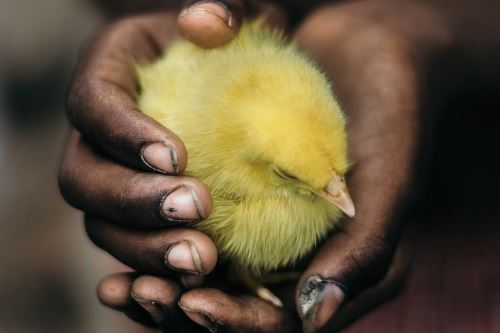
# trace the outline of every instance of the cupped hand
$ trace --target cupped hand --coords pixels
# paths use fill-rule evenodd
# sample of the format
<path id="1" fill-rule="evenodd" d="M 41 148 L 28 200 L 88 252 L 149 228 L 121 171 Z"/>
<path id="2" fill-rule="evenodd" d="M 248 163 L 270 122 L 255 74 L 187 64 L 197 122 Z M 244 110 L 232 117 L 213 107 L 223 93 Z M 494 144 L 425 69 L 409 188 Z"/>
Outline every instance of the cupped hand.
<path id="1" fill-rule="evenodd" d="M 61 163 L 58 178 L 62 194 L 69 203 L 85 213 L 86 229 L 91 239 L 99 246 L 127 265 L 139 271 L 157 275 L 170 275 L 186 288 L 199 285 L 216 264 L 217 252 L 213 241 L 203 233 L 185 227 L 187 223 L 195 223 L 209 216 L 212 206 L 210 194 L 205 186 L 194 178 L 181 176 L 187 164 L 187 152 L 180 138 L 163 126 L 141 113 L 135 102 L 139 91 L 134 69 L 134 62 L 151 61 L 158 57 L 178 35 L 178 29 L 187 38 L 204 47 L 214 47 L 229 41 L 238 30 L 243 16 L 250 12 L 251 6 L 239 0 L 221 2 L 207 1 L 191 1 L 181 12 L 160 12 L 121 19 L 105 28 L 85 48 L 68 96 L 67 111 L 72 127 Z M 143 299 L 137 298 L 139 304 L 147 306 Z"/>
<path id="2" fill-rule="evenodd" d="M 247 293 L 229 282 L 222 272 L 217 270 L 208 276 L 204 286 L 187 291 L 171 278 L 131 273 L 120 273 L 109 275 L 100 281 L 97 292 L 100 300 L 104 305 L 123 313 L 132 319 L 144 325 L 160 328 L 165 332 L 207 332 L 237 332 L 288 333 L 303 332 L 302 323 L 297 315 L 295 293 L 298 280 L 293 280 L 267 285 L 284 304 L 283 308 L 275 307 L 268 302 Z M 339 309 L 334 316 L 335 320 L 328 324 L 326 331 L 331 332 L 338 330 L 371 308 L 392 296 L 402 284 L 410 263 L 414 244 L 414 230 L 411 226 L 405 229 L 400 239 L 386 275 L 374 285 L 366 289 Z"/>
<path id="3" fill-rule="evenodd" d="M 357 210 L 357 216 L 323 243 L 298 282 L 280 288 L 279 296 L 293 300 L 282 309 L 275 308 L 250 295 L 234 296 L 219 289 L 207 288 L 194 289 L 184 293 L 179 302 L 180 307 L 193 321 L 207 328 L 239 332 L 292 332 L 301 329 L 296 318 L 302 319 L 304 331 L 335 331 L 394 294 L 401 284 L 409 266 L 413 241 L 412 227 L 402 223 L 411 194 L 418 149 L 424 133 L 420 109 L 421 95 L 421 63 L 419 59 L 419 38 L 428 40 L 423 29 L 414 35 L 404 28 L 404 20 L 424 15 L 431 24 L 433 17 L 423 8 L 413 8 L 407 12 L 411 17 L 394 18 L 387 4 L 379 5 L 369 1 L 355 3 L 330 5 L 313 12 L 297 29 L 295 36 L 300 46 L 317 61 L 333 82 L 334 90 L 348 117 L 348 130 L 352 167 L 349 177 L 350 188 Z M 102 291 L 112 287 L 116 282 L 105 279 L 102 285 L 101 298 L 105 304 L 109 303 L 102 295 Z M 432 42 L 438 44 L 440 37 L 431 36 Z M 162 294 L 159 287 L 153 294 Z"/>
<path id="4" fill-rule="evenodd" d="M 356 216 L 323 243 L 297 285 L 297 310 L 307 332 L 319 331 L 330 332 L 346 324 L 383 301 L 399 287 L 412 256 L 398 257 L 396 248 L 409 240 L 402 233 L 404 229 L 413 230 L 413 225 L 405 225 L 405 215 L 419 191 L 415 177 L 422 174 L 422 144 L 428 140 L 430 123 L 422 105 L 426 91 L 424 86 L 426 66 L 432 57 L 444 53 L 450 44 L 446 24 L 433 8 L 410 1 L 403 4 L 363 1 L 324 7 L 311 15 L 295 34 L 299 44 L 317 60 L 330 79 L 348 118 L 348 138 L 352 165 L 348 181 L 356 208 Z M 426 22 L 425 28 L 416 23 Z"/>
<path id="5" fill-rule="evenodd" d="M 75 129 L 70 134 L 59 172 L 59 181 L 62 194 L 69 203 L 84 211 L 87 231 L 94 242 L 126 264 L 141 271 L 159 274 L 196 275 L 200 277 L 210 272 L 215 265 L 217 257 L 215 246 L 207 236 L 199 232 L 181 228 L 185 223 L 202 220 L 210 214 L 211 208 L 210 194 L 204 185 L 195 179 L 181 176 L 187 162 L 187 153 L 181 140 L 172 132 L 141 113 L 134 102 L 138 90 L 132 61 L 145 61 L 155 59 L 176 36 L 176 15 L 171 13 L 160 13 L 123 19 L 106 28 L 87 46 L 70 90 L 67 106 L 68 115 Z"/>

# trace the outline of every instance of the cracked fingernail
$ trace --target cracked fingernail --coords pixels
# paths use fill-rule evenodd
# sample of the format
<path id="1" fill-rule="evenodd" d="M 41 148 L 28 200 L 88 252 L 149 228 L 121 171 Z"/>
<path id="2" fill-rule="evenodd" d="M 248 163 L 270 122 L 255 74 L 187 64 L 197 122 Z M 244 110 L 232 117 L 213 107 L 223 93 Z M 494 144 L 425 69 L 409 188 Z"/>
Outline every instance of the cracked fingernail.
<path id="1" fill-rule="evenodd" d="M 165 307 L 163 306 L 159 303 L 155 301 L 143 299 L 132 294 L 132 298 L 143 308 L 150 314 L 152 318 L 156 323 L 160 323 L 164 320 L 165 316 Z"/>
<path id="2" fill-rule="evenodd" d="M 345 293 L 339 285 L 340 283 L 331 279 L 325 279 L 318 276 L 311 276 L 305 283 L 300 293 L 299 300 L 303 321 L 303 329 L 305 333 L 313 333 L 326 324 L 326 323 L 342 303 L 345 298 Z"/>
<path id="3" fill-rule="evenodd" d="M 165 255 L 165 264 L 169 267 L 177 271 L 181 271 L 190 273 L 195 274 L 199 274 L 203 273 L 202 265 L 198 251 L 192 243 L 188 241 L 182 241 L 178 243 L 171 246 L 168 250 Z"/>
<path id="4" fill-rule="evenodd" d="M 188 186 L 181 186 L 168 194 L 163 200 L 161 207 L 164 216 L 171 220 L 178 220 L 195 221 L 207 218 L 204 207 L 196 192 Z"/>
<path id="5" fill-rule="evenodd" d="M 143 148 L 142 153 L 142 159 L 147 166 L 157 171 L 170 174 L 179 174 L 177 155 L 175 149 L 172 148 L 161 142 L 157 142 L 148 145 Z"/>

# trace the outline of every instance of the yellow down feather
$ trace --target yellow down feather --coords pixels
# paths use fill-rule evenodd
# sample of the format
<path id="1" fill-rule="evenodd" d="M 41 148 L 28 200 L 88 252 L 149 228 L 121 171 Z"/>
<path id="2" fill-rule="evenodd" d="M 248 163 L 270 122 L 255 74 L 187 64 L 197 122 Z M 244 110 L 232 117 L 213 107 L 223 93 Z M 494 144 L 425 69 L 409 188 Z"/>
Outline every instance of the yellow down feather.
<path id="1" fill-rule="evenodd" d="M 258 22 L 243 24 L 238 36 L 226 46 L 210 50 L 200 48 L 186 41 L 178 41 L 170 47 L 162 58 L 154 63 L 137 65 L 137 71 L 142 91 L 138 101 L 141 110 L 176 133 L 185 143 L 189 158 L 185 174 L 200 179 L 210 189 L 214 202 L 213 212 L 207 220 L 192 225 L 197 229 L 204 231 L 215 241 L 221 256 L 228 259 L 238 267 L 257 275 L 292 264 L 309 252 L 326 233 L 337 225 L 341 216 L 339 209 L 313 193 L 325 187 L 333 172 L 344 175 L 348 166 L 345 121 L 327 80 L 314 63 L 301 53 L 295 45 L 286 41 L 280 33 L 266 29 Z"/>

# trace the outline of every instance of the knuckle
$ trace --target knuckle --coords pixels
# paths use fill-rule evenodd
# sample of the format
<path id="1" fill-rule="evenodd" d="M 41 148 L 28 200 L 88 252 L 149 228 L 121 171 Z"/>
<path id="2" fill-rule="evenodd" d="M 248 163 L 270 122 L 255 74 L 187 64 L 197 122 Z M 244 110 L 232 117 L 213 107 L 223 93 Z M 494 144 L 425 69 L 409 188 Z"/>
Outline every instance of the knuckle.
<path id="1" fill-rule="evenodd" d="M 113 195 L 114 207 L 112 211 L 113 220 L 119 218 L 122 223 L 129 225 L 141 225 L 144 227 L 156 226 L 164 223 L 164 218 L 161 213 L 161 203 L 164 197 L 170 190 L 170 184 L 160 179 L 154 175 L 135 173 L 132 169 L 123 176 L 124 180 L 120 185 L 119 191 L 114 191 Z"/>
<path id="2" fill-rule="evenodd" d="M 57 179 L 59 188 L 61 192 L 66 191 L 69 181 L 68 169 L 67 169 L 65 161 L 63 160 L 60 165 L 58 170 Z"/>
<path id="3" fill-rule="evenodd" d="M 106 91 L 107 83 L 105 79 L 95 71 L 96 67 L 88 64 L 94 53 L 104 45 L 113 45 L 117 48 L 121 48 L 127 39 L 139 33 L 137 26 L 144 20 L 139 16 L 120 19 L 108 25 L 89 43 L 84 52 L 83 58 L 87 58 L 87 61 L 83 61 L 81 66 L 72 82 L 69 92 L 66 99 L 66 112 L 71 122 L 76 126 L 86 119 L 95 116 L 93 110 L 97 108 L 98 104 L 102 103 L 103 91 Z"/>
<path id="4" fill-rule="evenodd" d="M 57 180 L 60 193 L 64 200 L 70 205 L 78 209 L 83 209 L 85 206 L 86 196 L 84 188 L 85 188 L 86 177 L 82 174 L 83 170 L 77 166 L 78 162 L 74 161 L 67 152 L 60 164 L 57 175 Z"/>
<path id="5" fill-rule="evenodd" d="M 108 252 L 112 249 L 111 244 L 109 241 L 109 230 L 107 230 L 106 222 L 97 219 L 89 214 L 84 214 L 84 228 L 87 235 L 94 245 Z"/>
<path id="6" fill-rule="evenodd" d="M 62 196 L 69 205 L 75 206 L 73 191 L 75 184 L 75 177 L 69 164 L 71 164 L 67 160 L 67 158 L 64 158 L 59 167 L 57 178 L 59 189 Z"/>
<path id="7" fill-rule="evenodd" d="M 358 37 L 371 43 L 377 44 L 379 52 L 382 52 L 390 55 L 404 57 L 405 56 L 409 57 L 411 49 L 409 38 L 405 33 L 382 22 L 377 23 L 371 23 L 369 24 L 358 32 Z"/>
<path id="8" fill-rule="evenodd" d="M 78 122 L 78 116 L 81 112 L 81 105 L 84 100 L 86 100 L 82 98 L 83 93 L 82 88 L 82 82 L 74 81 L 67 98 L 66 105 L 66 112 L 70 121 L 74 124 Z"/>
<path id="9" fill-rule="evenodd" d="M 361 267 L 366 267 L 366 271 L 370 271 L 374 272 L 379 271 L 378 275 L 385 274 L 386 271 L 389 265 L 389 261 L 392 256 L 393 249 L 392 248 L 384 237 L 377 235 L 369 235 L 367 241 L 365 242 L 366 246 L 359 249 L 359 252 L 355 253 L 355 254 L 359 260 L 358 261 L 361 265 Z"/>
<path id="10" fill-rule="evenodd" d="M 151 19 L 151 15 L 138 14 L 140 15 L 133 15 L 124 17 L 117 20 L 111 23 L 103 29 L 100 38 L 109 40 L 122 39 L 126 36 L 134 35 L 141 31 L 141 29 L 149 25 Z"/>
<path id="11" fill-rule="evenodd" d="M 103 35 L 108 37 L 116 34 L 120 34 L 129 32 L 134 29 L 134 28 L 140 21 L 139 17 L 137 16 L 128 16 L 130 17 L 126 17 L 116 20 L 116 21 L 109 24 L 107 28 L 103 31 Z"/>
<path id="12" fill-rule="evenodd" d="M 100 248 L 103 248 L 98 236 L 98 232 L 95 224 L 93 220 L 87 215 L 85 215 L 84 220 L 85 231 L 90 240 L 97 246 Z"/>
<path id="13" fill-rule="evenodd" d="M 355 250 L 349 252 L 347 256 L 347 262 L 346 264 L 349 268 L 346 274 L 346 279 L 350 281 L 349 286 L 353 289 L 352 292 L 355 293 L 367 287 L 375 284 L 383 280 L 387 273 L 392 259 L 394 250 L 385 237 L 377 235 L 368 234 L 356 243 L 363 245 L 355 247 Z"/>
<path id="14" fill-rule="evenodd" d="M 134 198 L 135 203 L 142 203 L 144 199 L 150 199 L 148 198 L 143 198 L 144 196 L 148 197 L 148 184 L 145 180 L 144 175 L 136 173 L 129 171 L 127 176 L 124 178 L 126 179 L 122 185 L 121 190 L 118 196 L 117 201 L 117 206 L 120 211 L 128 208 L 131 204 L 131 198 Z"/>
<path id="15" fill-rule="evenodd" d="M 76 128 L 81 130 L 82 126 L 86 118 L 92 117 L 93 111 L 95 108 L 95 103 L 99 98 L 101 89 L 98 78 L 90 77 L 90 78 L 86 75 L 79 75 L 74 81 L 67 98 L 66 105 L 66 112 L 69 119 Z"/>

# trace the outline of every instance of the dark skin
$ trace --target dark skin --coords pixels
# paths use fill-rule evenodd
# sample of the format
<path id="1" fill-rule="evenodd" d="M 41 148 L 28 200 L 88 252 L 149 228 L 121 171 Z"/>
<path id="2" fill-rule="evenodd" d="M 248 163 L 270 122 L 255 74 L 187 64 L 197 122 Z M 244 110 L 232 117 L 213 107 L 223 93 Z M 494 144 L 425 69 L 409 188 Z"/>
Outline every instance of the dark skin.
<path id="1" fill-rule="evenodd" d="M 86 50 L 68 98 L 68 113 L 74 129 L 69 139 L 59 176 L 62 192 L 68 201 L 85 212 L 87 232 L 93 241 L 121 261 L 140 272 L 152 275 L 116 274 L 103 278 L 98 289 L 98 296 L 103 303 L 143 323 L 161 327 L 165 330 L 194 332 L 193 322 L 204 327 L 232 332 L 295 332 L 303 325 L 306 330 L 335 331 L 394 294 L 401 284 L 409 266 L 413 241 L 413 226 L 403 223 L 416 170 L 418 153 L 426 134 L 422 107 L 427 65 L 454 46 L 477 57 L 478 49 L 488 49 L 491 54 L 499 51 L 488 43 L 489 38 L 475 39 L 464 33 L 461 15 L 468 12 L 465 8 L 452 11 L 440 3 L 382 2 L 365 0 L 324 6 L 310 13 L 295 27 L 288 27 L 298 44 L 320 64 L 334 84 L 335 91 L 348 117 L 350 159 L 354 163 L 347 180 L 356 208 L 356 217 L 322 244 L 304 270 L 300 279 L 272 289 L 285 301 L 285 308 L 277 308 L 251 295 L 239 294 L 202 284 L 205 277 L 215 269 L 217 251 L 212 241 L 201 232 L 181 227 L 186 220 L 201 220 L 210 214 L 211 203 L 209 191 L 198 180 L 181 176 L 189 160 L 181 139 L 138 111 L 135 102 L 137 86 L 129 58 L 153 60 L 177 37 L 176 26 L 193 41 L 206 47 L 215 47 L 232 38 L 237 31 L 241 17 L 264 9 L 248 10 L 252 5 L 238 1 L 225 8 L 210 3 L 196 4 L 177 21 L 177 12 L 160 12 L 117 21 L 99 34 Z M 290 13 L 272 9 L 271 24 L 283 25 Z M 330 283 L 331 279 L 340 281 L 348 291 Z M 207 24 L 214 28 L 208 34 L 200 33 Z M 311 277 L 318 277 L 324 283 L 311 284 Z M 231 27 L 226 24 L 229 16 L 237 21 Z M 478 62 L 487 69 L 489 59 L 482 59 Z M 220 282 L 217 269 L 211 274 Z M 315 299 L 305 302 L 310 295 L 318 295 Z M 486 8 L 483 16 L 492 15 Z M 477 65 L 467 61 L 464 66 Z M 174 206 L 175 212 L 164 208 Z M 485 2 L 490 7 L 497 4 Z"/>

